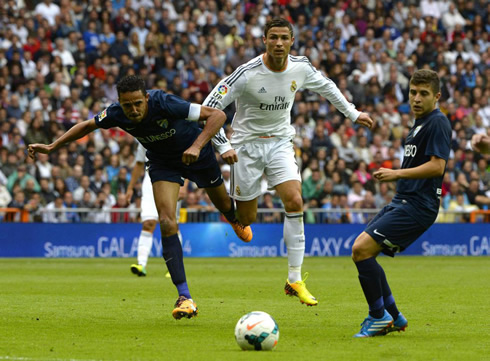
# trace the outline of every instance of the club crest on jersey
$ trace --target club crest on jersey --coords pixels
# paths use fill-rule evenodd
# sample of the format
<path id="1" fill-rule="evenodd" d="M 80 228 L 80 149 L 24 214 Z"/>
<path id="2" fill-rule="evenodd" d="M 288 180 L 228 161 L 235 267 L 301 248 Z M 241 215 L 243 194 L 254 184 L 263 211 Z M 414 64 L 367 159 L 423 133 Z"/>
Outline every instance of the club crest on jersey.
<path id="1" fill-rule="evenodd" d="M 236 186 L 235 191 L 235 192 L 237 195 L 241 195 L 241 191 L 239 186 Z"/>
<path id="2" fill-rule="evenodd" d="M 297 90 L 297 85 L 296 81 L 293 80 L 290 87 L 291 92 L 293 92 Z"/>
<path id="3" fill-rule="evenodd" d="M 168 120 L 166 119 L 160 119 L 155 122 L 161 127 L 166 129 L 168 126 Z"/>
<path id="4" fill-rule="evenodd" d="M 422 127 L 424 125 L 419 125 L 421 126 L 416 127 L 413 133 L 413 137 L 415 137 Z"/>
<path id="5" fill-rule="evenodd" d="M 228 90 L 228 88 L 224 85 L 220 85 L 217 90 L 220 95 L 224 95 L 227 94 Z"/>
<path id="6" fill-rule="evenodd" d="M 104 119 L 107 115 L 107 108 L 103 110 L 99 115 L 99 120 L 100 120 Z"/>

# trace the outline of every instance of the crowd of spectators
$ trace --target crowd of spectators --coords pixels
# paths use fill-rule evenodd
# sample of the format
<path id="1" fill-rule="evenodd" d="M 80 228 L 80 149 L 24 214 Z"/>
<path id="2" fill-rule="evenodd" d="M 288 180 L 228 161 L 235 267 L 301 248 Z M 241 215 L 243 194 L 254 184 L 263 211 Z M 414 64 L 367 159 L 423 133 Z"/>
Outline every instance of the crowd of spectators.
<path id="1" fill-rule="evenodd" d="M 138 74 L 145 78 L 148 88 L 160 88 L 200 104 L 218 81 L 242 64 L 263 52 L 262 32 L 265 22 L 275 16 L 285 17 L 293 24 L 295 39 L 291 54 L 306 56 L 315 67 L 335 82 L 347 99 L 372 116 L 376 126 L 371 130 L 358 127 L 317 94 L 306 91 L 299 91 L 290 117 L 297 134 L 294 140 L 298 163 L 302 173 L 307 222 L 365 223 L 372 213 L 335 211 L 342 209 L 375 209 L 384 206 L 393 197 L 394 185 L 374 183 L 371 173 L 380 167 L 399 168 L 402 160 L 404 139 L 413 122 L 408 103 L 408 84 L 411 74 L 418 68 L 431 68 L 440 74 L 442 94 L 439 105 L 453 125 L 452 150 L 443 184 L 441 208 L 449 210 L 485 209 L 490 202 L 489 157 L 473 153 L 468 142 L 474 133 L 490 133 L 490 3 L 485 0 L 244 0 L 112 0 L 58 0 L 7 0 L 0 10 L 0 206 L 28 209 L 31 221 L 58 222 L 129 222 L 138 220 L 138 213 L 76 212 L 42 212 L 43 209 L 86 208 L 105 210 L 116 208 L 139 208 L 141 192 L 138 187 L 131 205 L 126 204 L 124 195 L 134 163 L 135 140 L 119 129 L 98 130 L 50 155 L 39 154 L 35 161 L 25 156 L 28 143 L 49 143 L 76 123 L 92 117 L 117 99 L 116 83 L 123 75 Z M 190 185 L 184 207 L 210 210 L 205 194 Z M 264 195 L 260 200 L 260 207 L 274 209 L 281 205 L 264 183 Z M 281 215 L 271 211 L 262 217 L 265 222 L 278 221 Z M 226 109 L 228 136 L 234 107 Z M 310 210 L 315 208 L 330 210 L 320 217 Z M 224 166 L 225 178 L 229 177 L 229 169 Z"/>

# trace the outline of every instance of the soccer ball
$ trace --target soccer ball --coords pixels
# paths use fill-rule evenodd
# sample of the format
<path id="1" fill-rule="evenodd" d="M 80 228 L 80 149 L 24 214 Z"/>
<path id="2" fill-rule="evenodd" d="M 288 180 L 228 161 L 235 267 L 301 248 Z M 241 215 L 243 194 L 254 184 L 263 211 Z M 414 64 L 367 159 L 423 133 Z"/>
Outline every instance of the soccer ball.
<path id="1" fill-rule="evenodd" d="M 277 344 L 279 337 L 279 331 L 278 326 L 274 319 L 267 313 L 259 311 L 253 311 L 240 318 L 235 327 L 235 336 L 237 344 L 244 350 L 273 350 Z"/>

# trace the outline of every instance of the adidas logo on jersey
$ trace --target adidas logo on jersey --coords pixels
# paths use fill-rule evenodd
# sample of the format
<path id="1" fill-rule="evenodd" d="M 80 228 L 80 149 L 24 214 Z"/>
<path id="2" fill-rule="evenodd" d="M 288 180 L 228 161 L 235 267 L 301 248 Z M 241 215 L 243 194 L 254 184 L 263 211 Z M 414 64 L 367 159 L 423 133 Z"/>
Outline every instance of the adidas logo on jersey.
<path id="1" fill-rule="evenodd" d="M 267 93 L 266 89 L 263 87 L 257 92 L 260 93 Z"/>

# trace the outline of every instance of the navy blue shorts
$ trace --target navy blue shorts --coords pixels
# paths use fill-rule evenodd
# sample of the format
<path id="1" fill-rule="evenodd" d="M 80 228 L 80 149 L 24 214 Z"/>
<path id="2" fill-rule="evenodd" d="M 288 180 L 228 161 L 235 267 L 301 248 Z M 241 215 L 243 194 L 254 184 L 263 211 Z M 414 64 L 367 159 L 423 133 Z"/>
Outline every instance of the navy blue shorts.
<path id="1" fill-rule="evenodd" d="M 365 230 L 375 241 L 383 247 L 382 252 L 392 257 L 397 253 L 403 251 L 423 234 L 429 228 L 416 221 L 414 217 L 410 215 L 411 208 L 405 206 L 405 204 L 398 204 L 390 203 L 383 208 L 371 221 L 368 225 Z"/>
<path id="2" fill-rule="evenodd" d="M 220 168 L 214 153 L 211 153 L 204 158 L 200 158 L 199 161 L 188 165 L 182 163 L 178 164 L 166 164 L 165 162 L 161 162 L 150 160 L 148 170 L 152 183 L 159 181 L 165 181 L 177 183 L 183 186 L 185 179 L 195 182 L 199 188 L 211 188 L 219 186 L 223 183 L 223 180 Z"/>

